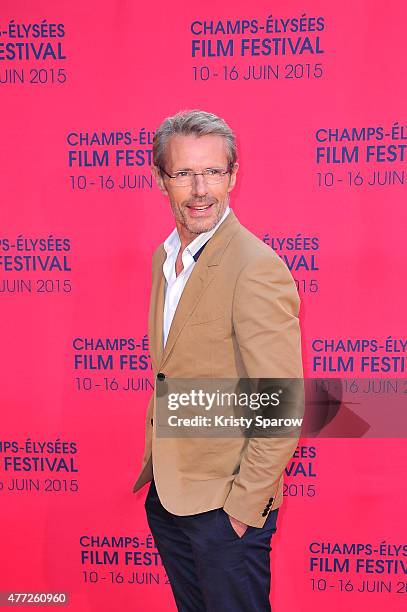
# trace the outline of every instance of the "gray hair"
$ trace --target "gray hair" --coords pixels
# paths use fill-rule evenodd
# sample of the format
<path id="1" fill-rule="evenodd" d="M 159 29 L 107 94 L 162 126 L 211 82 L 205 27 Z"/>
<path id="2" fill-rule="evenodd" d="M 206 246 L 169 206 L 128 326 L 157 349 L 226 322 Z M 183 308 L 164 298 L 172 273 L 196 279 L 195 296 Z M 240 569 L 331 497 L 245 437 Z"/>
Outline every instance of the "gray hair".
<path id="1" fill-rule="evenodd" d="M 168 141 L 170 137 L 177 134 L 201 136 L 208 135 L 218 135 L 224 137 L 226 146 L 228 165 L 233 166 L 237 158 L 235 135 L 227 123 L 221 118 L 211 113 L 197 109 L 181 111 L 171 117 L 167 117 L 156 130 L 153 141 L 153 161 L 154 165 L 160 168 L 164 167 L 166 147 Z"/>

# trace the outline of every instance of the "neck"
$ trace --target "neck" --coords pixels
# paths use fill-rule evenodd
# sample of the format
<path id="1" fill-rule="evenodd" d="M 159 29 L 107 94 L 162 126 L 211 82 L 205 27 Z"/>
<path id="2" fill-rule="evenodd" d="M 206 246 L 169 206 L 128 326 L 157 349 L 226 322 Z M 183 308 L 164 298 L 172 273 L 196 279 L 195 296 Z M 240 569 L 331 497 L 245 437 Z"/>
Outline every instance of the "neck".
<path id="1" fill-rule="evenodd" d="M 198 233 L 194 233 L 185 228 L 186 227 L 182 225 L 178 222 L 176 222 L 176 225 L 181 244 L 181 252 L 199 235 Z"/>
<path id="2" fill-rule="evenodd" d="M 213 228 L 196 233 L 192 232 L 185 227 L 179 220 L 175 219 L 176 228 L 180 239 L 181 245 L 181 254 L 185 248 L 199 235 L 208 231 L 211 231 Z M 229 204 L 227 203 L 215 225 L 217 225 L 224 214 L 226 209 Z"/>

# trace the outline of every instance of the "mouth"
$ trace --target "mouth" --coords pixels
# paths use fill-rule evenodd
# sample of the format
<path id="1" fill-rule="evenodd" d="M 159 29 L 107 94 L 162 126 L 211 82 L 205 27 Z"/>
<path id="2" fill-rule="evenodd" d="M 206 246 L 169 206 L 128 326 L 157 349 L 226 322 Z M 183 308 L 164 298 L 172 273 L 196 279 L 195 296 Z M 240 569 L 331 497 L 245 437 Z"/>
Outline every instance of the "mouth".
<path id="1" fill-rule="evenodd" d="M 191 215 L 191 216 L 198 217 L 202 217 L 207 216 L 210 212 L 213 205 L 214 204 L 208 204 L 204 205 L 187 205 L 187 209 L 188 208 Z"/>

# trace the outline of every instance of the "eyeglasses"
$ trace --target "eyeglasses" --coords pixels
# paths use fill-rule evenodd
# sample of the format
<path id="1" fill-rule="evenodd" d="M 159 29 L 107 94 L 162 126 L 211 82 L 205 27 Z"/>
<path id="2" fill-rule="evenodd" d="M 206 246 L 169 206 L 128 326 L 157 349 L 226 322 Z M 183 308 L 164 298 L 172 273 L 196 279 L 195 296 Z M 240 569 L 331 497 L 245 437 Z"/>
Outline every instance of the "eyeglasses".
<path id="1" fill-rule="evenodd" d="M 172 175 L 165 171 L 161 166 L 160 170 L 173 181 L 176 186 L 187 186 L 192 185 L 194 176 L 202 175 L 205 179 L 207 184 L 216 184 L 222 182 L 226 174 L 229 174 L 230 170 L 230 165 L 226 168 L 208 168 L 199 173 L 194 172 L 190 170 L 181 170 L 176 172 Z"/>

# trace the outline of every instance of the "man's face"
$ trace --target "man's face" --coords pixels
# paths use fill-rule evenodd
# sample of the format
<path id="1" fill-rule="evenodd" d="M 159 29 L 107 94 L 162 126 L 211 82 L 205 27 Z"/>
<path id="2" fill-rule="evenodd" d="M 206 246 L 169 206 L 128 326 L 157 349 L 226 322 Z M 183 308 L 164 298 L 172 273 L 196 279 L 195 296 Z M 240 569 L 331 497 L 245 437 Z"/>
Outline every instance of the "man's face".
<path id="1" fill-rule="evenodd" d="M 230 173 L 223 175 L 222 181 L 216 184 L 208 184 L 206 178 L 201 175 L 193 177 L 192 185 L 178 186 L 174 184 L 174 180 L 159 172 L 158 168 L 153 166 L 152 170 L 161 191 L 169 197 L 179 234 L 184 241 L 191 241 L 198 234 L 209 231 L 216 225 L 222 216 L 228 204 L 229 199 L 228 195 L 235 185 L 238 166 L 237 162 Z M 228 165 L 225 140 L 222 136 L 214 135 L 207 135 L 199 137 L 192 135 L 175 135 L 168 139 L 164 170 L 173 176 L 176 171 L 189 170 L 200 172 L 209 168 L 220 168 L 227 169 Z"/>

